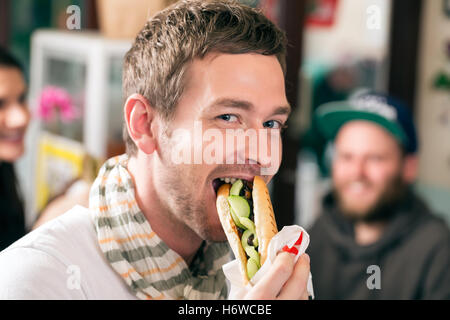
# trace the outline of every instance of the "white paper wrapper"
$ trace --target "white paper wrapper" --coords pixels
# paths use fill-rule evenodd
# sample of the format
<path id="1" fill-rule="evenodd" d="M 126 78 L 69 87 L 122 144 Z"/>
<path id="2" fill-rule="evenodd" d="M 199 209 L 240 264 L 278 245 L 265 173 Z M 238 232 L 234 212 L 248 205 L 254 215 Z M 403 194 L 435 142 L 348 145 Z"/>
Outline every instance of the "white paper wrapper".
<path id="1" fill-rule="evenodd" d="M 273 237 L 269 244 L 268 251 L 268 257 L 264 264 L 253 277 L 248 285 L 244 286 L 242 283 L 242 277 L 239 270 L 238 261 L 234 260 L 224 265 L 222 268 L 226 277 L 229 281 L 231 286 L 228 299 L 241 299 L 251 288 L 254 285 L 262 278 L 263 278 L 274 261 L 277 254 L 286 246 L 290 248 L 294 246 L 298 251 L 295 258 L 296 263 L 298 259 L 306 250 L 310 241 L 308 233 L 301 227 L 296 225 L 286 226 L 277 234 Z M 312 276 L 310 272 L 307 287 L 308 294 L 314 299 L 314 295 L 312 281 Z M 300 236 L 301 231 L 303 233 L 302 240 L 300 245 L 295 245 Z"/>

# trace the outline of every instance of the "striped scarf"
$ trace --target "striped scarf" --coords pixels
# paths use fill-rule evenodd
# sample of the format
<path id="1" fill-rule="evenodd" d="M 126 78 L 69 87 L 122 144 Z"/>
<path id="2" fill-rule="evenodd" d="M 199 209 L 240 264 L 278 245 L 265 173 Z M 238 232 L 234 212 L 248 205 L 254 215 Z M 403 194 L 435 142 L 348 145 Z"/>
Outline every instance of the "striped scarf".
<path id="1" fill-rule="evenodd" d="M 152 229 L 136 202 L 133 182 L 127 169 L 128 155 L 122 155 L 110 159 L 102 166 L 90 192 L 90 208 L 94 215 L 94 220 L 99 244 L 106 258 L 113 268 L 123 279 L 135 295 L 140 299 L 225 299 L 228 290 L 222 269 L 222 265 L 229 261 L 229 248 L 227 243 L 217 243 L 204 241 L 190 267 L 188 267 L 183 258 L 165 244 Z"/>

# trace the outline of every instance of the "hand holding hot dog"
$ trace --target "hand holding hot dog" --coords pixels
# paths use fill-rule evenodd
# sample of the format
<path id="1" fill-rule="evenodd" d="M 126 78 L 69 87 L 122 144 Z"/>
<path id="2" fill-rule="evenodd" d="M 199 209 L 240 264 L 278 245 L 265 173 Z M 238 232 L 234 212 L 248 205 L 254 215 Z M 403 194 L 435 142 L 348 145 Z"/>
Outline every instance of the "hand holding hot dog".
<path id="1" fill-rule="evenodd" d="M 278 232 L 272 205 L 267 187 L 261 177 L 256 176 L 253 181 L 237 180 L 232 184 L 222 184 L 217 193 L 217 210 L 224 230 L 232 250 L 238 262 L 243 285 L 247 285 L 250 280 L 266 261 L 269 242 Z M 309 257 L 304 253 L 295 263 L 295 254 L 284 252 L 277 255 L 266 275 L 256 283 L 244 297 L 244 299 L 308 299 L 307 286 L 309 275 Z"/>

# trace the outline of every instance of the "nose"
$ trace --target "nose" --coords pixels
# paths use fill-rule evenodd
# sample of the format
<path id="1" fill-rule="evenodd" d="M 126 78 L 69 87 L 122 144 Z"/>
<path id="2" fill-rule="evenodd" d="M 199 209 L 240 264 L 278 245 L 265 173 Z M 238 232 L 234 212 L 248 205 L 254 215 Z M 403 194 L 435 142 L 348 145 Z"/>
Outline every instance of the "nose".
<path id="1" fill-rule="evenodd" d="M 241 163 L 256 165 L 260 168 L 260 175 L 273 175 L 278 171 L 281 161 L 281 141 L 278 131 L 265 128 L 263 129 L 247 129 L 250 130 L 254 130 L 254 134 L 249 134 L 247 130 L 246 136 L 249 137 L 244 145 L 238 145 L 238 157 Z"/>
<path id="2" fill-rule="evenodd" d="M 8 107 L 5 122 L 7 128 L 10 129 L 20 129 L 25 128 L 28 124 L 30 116 L 28 109 L 26 106 L 18 103 L 14 103 L 16 104 L 13 104 Z"/>
<path id="3" fill-rule="evenodd" d="M 365 176 L 364 171 L 365 173 L 365 163 L 364 159 L 354 159 L 354 160 L 351 166 L 349 167 L 353 170 L 351 170 L 351 174 L 353 179 L 359 179 L 364 177 Z"/>

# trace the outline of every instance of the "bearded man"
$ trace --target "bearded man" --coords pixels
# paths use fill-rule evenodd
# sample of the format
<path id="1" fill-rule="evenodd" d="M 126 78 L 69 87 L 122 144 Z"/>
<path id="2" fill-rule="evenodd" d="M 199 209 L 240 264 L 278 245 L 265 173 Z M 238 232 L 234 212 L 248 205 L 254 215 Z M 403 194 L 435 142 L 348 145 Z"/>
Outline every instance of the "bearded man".
<path id="1" fill-rule="evenodd" d="M 322 214 L 310 230 L 311 242 L 308 252 L 311 258 L 311 270 L 314 277 L 316 299 L 450 299 L 450 233 L 447 225 L 440 219 L 431 214 L 430 210 L 411 188 L 417 173 L 417 139 L 411 115 L 403 103 L 391 97 L 376 93 L 366 92 L 355 95 L 347 101 L 328 103 L 317 109 L 316 120 L 321 133 L 326 137 L 334 140 L 334 151 L 332 163 L 332 191 L 324 198 Z"/>

